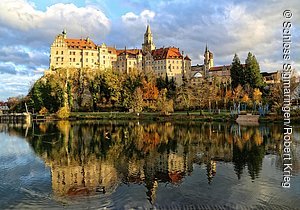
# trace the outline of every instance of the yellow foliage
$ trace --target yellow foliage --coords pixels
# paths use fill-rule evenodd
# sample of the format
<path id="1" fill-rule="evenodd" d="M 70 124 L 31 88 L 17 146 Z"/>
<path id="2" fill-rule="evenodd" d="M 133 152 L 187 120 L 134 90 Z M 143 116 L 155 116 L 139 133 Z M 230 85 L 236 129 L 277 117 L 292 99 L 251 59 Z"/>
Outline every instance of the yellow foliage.
<path id="1" fill-rule="evenodd" d="M 43 106 L 39 112 L 40 115 L 43 115 L 48 114 L 48 109 L 44 107 Z"/>
<path id="2" fill-rule="evenodd" d="M 249 98 L 247 94 L 245 94 L 242 99 L 242 102 L 247 103 L 249 100 Z"/>
<path id="3" fill-rule="evenodd" d="M 260 102 L 262 98 L 262 94 L 260 90 L 257 88 L 255 88 L 253 94 L 253 100 L 258 103 L 259 102 Z"/>
<path id="4" fill-rule="evenodd" d="M 70 115 L 70 111 L 69 107 L 65 106 L 61 108 L 57 111 L 57 112 L 56 114 L 58 118 L 63 119 L 67 119 Z"/>

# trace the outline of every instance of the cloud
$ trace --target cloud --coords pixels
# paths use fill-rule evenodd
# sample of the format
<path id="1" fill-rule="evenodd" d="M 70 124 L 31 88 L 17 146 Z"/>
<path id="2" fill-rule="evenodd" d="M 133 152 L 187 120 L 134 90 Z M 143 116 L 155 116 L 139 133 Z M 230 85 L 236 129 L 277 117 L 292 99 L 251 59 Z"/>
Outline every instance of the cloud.
<path id="1" fill-rule="evenodd" d="M 15 65 L 12 63 L 0 63 L 0 74 L 16 74 L 17 72 L 15 68 Z"/>
<path id="2" fill-rule="evenodd" d="M 123 48 L 126 46 L 132 48 L 141 48 L 141 45 L 143 41 L 143 36 L 145 32 L 147 23 L 150 22 L 154 21 L 156 14 L 154 11 L 148 10 L 144 10 L 137 14 L 133 12 L 127 12 L 113 23 L 111 33 L 107 37 L 105 41 L 110 45 L 116 45 L 118 49 L 119 48 Z"/>
<path id="3" fill-rule="evenodd" d="M 14 96 L 18 96 L 23 95 L 24 97 L 28 93 L 30 88 L 36 80 L 40 78 L 42 75 L 41 73 L 37 73 L 32 75 L 21 75 L 17 74 L 15 75 L 11 75 L 9 71 L 8 73 L 4 73 L 0 74 L 0 101 L 4 101 L 8 98 Z"/>
<path id="4" fill-rule="evenodd" d="M 153 20 L 155 16 L 155 12 L 148 10 L 144 10 L 139 14 L 138 15 L 132 12 L 129 12 L 124 15 L 121 16 L 122 22 L 127 27 L 131 27 L 128 29 L 132 29 L 132 27 L 136 28 L 136 27 L 140 28 L 142 27 L 144 28 L 147 23 L 152 21 Z"/>

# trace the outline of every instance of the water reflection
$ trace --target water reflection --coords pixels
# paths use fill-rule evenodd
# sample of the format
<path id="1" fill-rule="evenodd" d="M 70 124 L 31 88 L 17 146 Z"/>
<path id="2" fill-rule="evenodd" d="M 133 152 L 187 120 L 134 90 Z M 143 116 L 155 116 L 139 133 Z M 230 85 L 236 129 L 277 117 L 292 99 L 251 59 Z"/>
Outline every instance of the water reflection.
<path id="1" fill-rule="evenodd" d="M 100 193 L 112 193 L 121 184 L 129 184 L 133 183 L 144 185 L 147 189 L 146 194 L 150 203 L 155 203 L 158 185 L 160 183 L 169 183 L 173 185 L 180 185 L 186 176 L 191 176 L 195 164 L 206 168 L 207 183 L 212 184 L 218 171 L 217 162 L 232 162 L 237 179 L 241 179 L 242 176 L 250 176 L 253 181 L 260 176 L 263 159 L 266 154 L 281 154 L 282 134 L 280 126 L 272 125 L 273 126 L 242 127 L 236 124 L 217 124 L 209 123 L 195 124 L 155 123 L 120 122 L 77 122 L 61 121 L 56 123 L 42 123 L 34 124 L 30 127 L 15 126 L 11 127 L 4 125 L 0 126 L 1 130 L 10 134 L 26 136 L 27 140 L 36 152 L 51 169 L 52 183 L 52 188 L 55 195 L 60 196 L 89 195 Z M 299 161 L 294 158 L 295 173 L 299 172 Z M 277 167 L 282 167 L 281 160 L 278 157 Z"/>

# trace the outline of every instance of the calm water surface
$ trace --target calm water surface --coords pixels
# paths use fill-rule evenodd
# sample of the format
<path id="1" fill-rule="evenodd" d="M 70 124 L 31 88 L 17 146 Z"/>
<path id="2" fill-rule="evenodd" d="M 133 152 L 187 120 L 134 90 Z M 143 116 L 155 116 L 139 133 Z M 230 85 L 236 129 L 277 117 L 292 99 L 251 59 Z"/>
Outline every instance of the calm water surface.
<path id="1" fill-rule="evenodd" d="M 153 123 L 106 121 L 88 122 L 74 122 L 63 121 L 55 123 L 41 123 L 30 125 L 10 125 L 0 124 L 0 209 L 55 209 L 59 208 L 78 209 L 218 209 L 300 209 L 300 126 L 294 126 L 292 151 L 293 175 L 291 181 L 291 188 L 285 189 L 281 187 L 283 165 L 281 156 L 282 152 L 282 126 L 273 124 L 250 127 L 239 126 L 235 124 L 193 123 Z"/>

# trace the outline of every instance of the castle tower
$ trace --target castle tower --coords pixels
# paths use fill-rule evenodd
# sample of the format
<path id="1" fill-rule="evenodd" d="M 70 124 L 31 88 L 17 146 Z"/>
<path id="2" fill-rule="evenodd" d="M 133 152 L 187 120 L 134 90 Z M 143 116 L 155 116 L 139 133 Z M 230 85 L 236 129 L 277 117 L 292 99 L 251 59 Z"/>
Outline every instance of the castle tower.
<path id="1" fill-rule="evenodd" d="M 208 75 L 208 72 L 210 68 L 214 66 L 213 57 L 213 53 L 208 50 L 207 43 L 206 46 L 204 54 L 204 61 L 205 71 L 205 75 Z"/>
<path id="2" fill-rule="evenodd" d="M 66 39 L 67 37 L 67 33 L 65 28 L 62 32 L 63 38 Z"/>
<path id="3" fill-rule="evenodd" d="M 153 37 L 151 31 L 150 26 L 148 23 L 146 31 L 144 35 L 144 43 L 142 44 L 142 48 L 143 52 L 150 52 L 155 49 L 155 46 L 153 42 Z"/>

